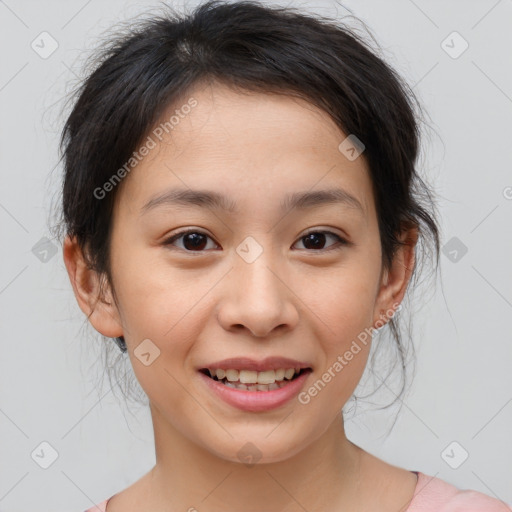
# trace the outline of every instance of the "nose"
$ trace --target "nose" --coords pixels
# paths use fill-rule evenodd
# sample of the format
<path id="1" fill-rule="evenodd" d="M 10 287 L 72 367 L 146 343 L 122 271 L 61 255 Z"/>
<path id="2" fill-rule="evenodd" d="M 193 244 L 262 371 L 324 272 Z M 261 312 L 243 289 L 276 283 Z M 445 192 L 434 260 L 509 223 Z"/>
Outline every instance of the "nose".
<path id="1" fill-rule="evenodd" d="M 289 282 L 289 273 L 283 271 L 271 258 L 264 256 L 271 251 L 264 251 L 256 260 L 250 263 L 241 258 L 236 259 L 233 267 L 224 280 L 222 291 L 222 295 L 217 307 L 217 318 L 222 327 L 227 331 L 235 332 L 247 329 L 254 337 L 265 337 L 270 336 L 275 332 L 294 329 L 299 319 L 299 313 L 296 306 L 298 299 Z"/>

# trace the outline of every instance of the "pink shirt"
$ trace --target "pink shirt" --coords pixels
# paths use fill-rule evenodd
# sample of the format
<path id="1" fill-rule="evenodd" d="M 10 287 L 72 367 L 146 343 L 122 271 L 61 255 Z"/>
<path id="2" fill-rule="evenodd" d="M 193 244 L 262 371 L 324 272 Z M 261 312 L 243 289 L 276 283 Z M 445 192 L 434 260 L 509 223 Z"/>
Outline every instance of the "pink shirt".
<path id="1" fill-rule="evenodd" d="M 408 507 L 404 512 L 512 512 L 512 506 L 492 497 L 474 490 L 461 490 L 441 479 L 419 472 L 414 472 L 418 474 L 418 480 L 413 497 Z M 110 498 L 89 509 L 84 512 L 106 512 L 106 507 Z"/>

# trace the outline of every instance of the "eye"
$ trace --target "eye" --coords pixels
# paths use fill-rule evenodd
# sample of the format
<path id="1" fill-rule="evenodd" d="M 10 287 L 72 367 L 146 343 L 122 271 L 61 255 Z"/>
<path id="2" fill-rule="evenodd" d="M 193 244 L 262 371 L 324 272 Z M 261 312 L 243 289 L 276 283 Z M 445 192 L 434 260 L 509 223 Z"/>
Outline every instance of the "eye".
<path id="1" fill-rule="evenodd" d="M 306 249 L 310 248 L 315 249 L 322 251 L 328 251 L 337 249 L 336 244 L 332 244 L 336 247 L 332 247 L 324 250 L 322 246 L 325 244 L 326 235 L 335 238 L 341 246 L 348 245 L 348 243 L 345 239 L 334 233 L 329 231 L 311 231 L 298 240 L 305 240 Z"/>
<path id="2" fill-rule="evenodd" d="M 207 244 L 206 240 L 209 238 L 211 239 L 208 235 L 200 231 L 196 230 L 185 230 L 187 231 L 182 231 L 173 235 L 169 238 L 164 241 L 164 245 L 173 245 L 176 240 L 183 238 L 183 247 L 179 247 L 187 252 L 202 252 L 201 249 L 204 249 Z"/>
<path id="3" fill-rule="evenodd" d="M 174 245 L 177 240 L 183 239 L 183 246 L 179 248 L 187 252 L 201 252 L 207 245 L 207 239 L 213 240 L 206 234 L 201 231 L 192 229 L 179 232 L 167 239 L 162 243 L 167 246 Z M 300 241 L 305 240 L 305 249 L 315 249 L 315 252 L 333 250 L 339 247 L 325 249 L 322 247 L 325 243 L 326 237 L 330 236 L 337 240 L 339 245 L 343 246 L 349 244 L 345 239 L 334 233 L 329 231 L 311 231 L 299 239 Z"/>

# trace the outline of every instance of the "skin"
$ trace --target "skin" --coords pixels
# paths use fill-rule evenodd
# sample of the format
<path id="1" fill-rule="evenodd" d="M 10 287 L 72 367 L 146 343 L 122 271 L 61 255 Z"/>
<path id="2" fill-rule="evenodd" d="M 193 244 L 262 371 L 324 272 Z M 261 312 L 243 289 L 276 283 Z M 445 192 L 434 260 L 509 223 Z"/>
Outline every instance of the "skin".
<path id="1" fill-rule="evenodd" d="M 114 210 L 111 255 L 115 296 L 108 285 L 100 297 L 100 276 L 87 268 L 74 240 L 66 238 L 63 257 L 79 305 L 97 331 L 108 337 L 124 335 L 135 375 L 149 397 L 155 437 L 156 466 L 127 489 L 112 497 L 107 512 L 140 510 L 259 511 L 405 510 L 413 495 L 417 476 L 370 455 L 346 438 L 341 410 L 351 396 L 365 369 L 371 343 L 361 345 L 358 354 L 306 405 L 295 399 L 272 411 L 245 413 L 214 396 L 197 373 L 197 368 L 227 357 L 244 356 L 260 359 L 275 354 L 307 362 L 313 369 L 303 389 L 308 389 L 348 349 L 359 334 L 383 319 L 381 315 L 401 302 L 413 269 L 417 230 L 411 229 L 403 234 L 409 244 L 398 250 L 390 270 L 383 269 L 375 204 L 364 154 L 351 162 L 337 149 L 344 135 L 325 112 L 300 99 L 280 95 L 243 93 L 219 84 L 197 86 L 162 118 L 166 119 L 192 96 L 199 102 L 120 184 Z M 238 202 L 238 213 L 169 204 L 141 214 L 142 206 L 158 193 L 176 187 L 217 191 Z M 343 188 L 361 201 L 363 212 L 343 204 L 322 205 L 310 209 L 282 212 L 278 205 L 287 193 L 333 188 Z M 256 260 L 248 264 L 235 250 L 248 235 L 255 239 L 263 251 Z M 133 352 L 146 338 L 159 348 L 161 354 L 146 367 Z M 185 236 L 166 246 L 164 241 L 186 227 L 209 235 L 199 250 Z M 250 468 L 243 464 L 236 453 L 249 441 L 258 448 L 262 458 Z M 319 248 L 303 239 L 310 230 L 334 232 L 350 243 L 341 246 L 331 234 L 319 239 Z"/>

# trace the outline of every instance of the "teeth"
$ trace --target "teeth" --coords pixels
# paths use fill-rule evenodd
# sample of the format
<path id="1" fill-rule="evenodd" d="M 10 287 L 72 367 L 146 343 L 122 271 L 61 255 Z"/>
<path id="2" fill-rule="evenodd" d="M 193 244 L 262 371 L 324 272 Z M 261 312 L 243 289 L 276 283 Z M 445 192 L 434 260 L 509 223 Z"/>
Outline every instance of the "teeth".
<path id="1" fill-rule="evenodd" d="M 276 381 L 276 375 L 275 371 L 271 370 L 267 371 L 259 372 L 257 376 L 257 380 L 258 384 L 265 385 L 271 384 L 272 383 Z"/>
<path id="2" fill-rule="evenodd" d="M 300 372 L 300 367 L 295 368 L 270 370 L 260 372 L 249 370 L 243 370 L 239 371 L 234 369 L 208 369 L 211 377 L 215 377 L 219 380 L 227 379 L 227 381 L 233 383 L 238 382 L 242 384 L 271 385 L 277 382 L 283 381 L 284 379 L 291 380 L 295 374 Z M 253 388 L 257 391 L 257 386 Z"/>
<path id="3" fill-rule="evenodd" d="M 225 370 L 225 376 L 227 380 L 231 382 L 235 381 L 239 381 L 239 377 L 240 373 L 238 370 L 230 369 L 229 370 Z"/>
<path id="4" fill-rule="evenodd" d="M 280 382 L 279 384 L 275 382 L 267 385 L 265 384 L 251 384 L 249 385 L 238 383 L 223 381 L 223 384 L 228 387 L 241 390 L 252 391 L 250 392 L 257 391 L 270 391 L 275 390 L 287 385 L 284 381 Z"/>
<path id="5" fill-rule="evenodd" d="M 291 380 L 293 377 L 295 373 L 295 369 L 287 369 L 285 372 L 285 379 Z"/>
<path id="6" fill-rule="evenodd" d="M 243 370 L 239 372 L 239 381 L 244 384 L 255 384 L 259 382 L 258 374 L 259 373 L 255 371 L 251 371 Z"/>

